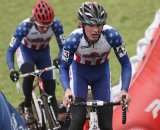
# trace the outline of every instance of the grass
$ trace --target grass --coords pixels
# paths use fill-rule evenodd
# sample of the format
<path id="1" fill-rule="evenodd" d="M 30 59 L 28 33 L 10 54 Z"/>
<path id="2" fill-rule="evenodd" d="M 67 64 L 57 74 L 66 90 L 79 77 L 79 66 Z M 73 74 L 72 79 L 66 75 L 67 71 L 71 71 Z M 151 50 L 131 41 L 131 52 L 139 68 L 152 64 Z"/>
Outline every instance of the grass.
<path id="1" fill-rule="evenodd" d="M 95 0 L 100 3 L 104 6 L 108 13 L 108 21 L 107 19 L 108 24 L 116 28 L 123 38 L 130 57 L 136 54 L 136 43 L 139 39 L 143 37 L 146 29 L 152 22 L 154 18 L 156 12 L 159 8 L 160 2 L 159 0 L 132 0 L 128 1 L 124 0 Z M 15 85 L 9 78 L 9 71 L 6 62 L 6 52 L 11 38 L 17 26 L 22 20 L 31 16 L 31 10 L 37 0 L 15 0 L 17 1 L 11 0 L 1 0 L 0 9 L 0 67 L 0 90 L 4 92 L 9 101 L 15 106 L 17 106 L 21 100 L 22 101 L 23 97 L 22 95 L 18 96 Z M 77 11 L 81 4 L 85 0 L 51 0 L 48 1 L 53 5 L 55 12 L 56 17 L 61 20 L 62 24 L 63 24 L 65 33 L 67 38 L 71 31 L 75 29 L 77 25 L 77 21 L 76 17 Z M 119 80 L 120 72 L 120 67 L 112 51 L 110 57 L 110 63 L 112 74 L 112 79 L 113 85 L 117 84 Z M 62 100 L 63 94 L 63 90 L 59 81 L 58 82 L 57 89 L 56 93 L 58 100 Z M 57 55 L 58 49 L 54 39 L 51 42 L 51 52 L 54 57 Z M 56 71 L 57 77 L 58 79 L 58 71 Z M 92 0 L 87 0 L 90 1 Z"/>

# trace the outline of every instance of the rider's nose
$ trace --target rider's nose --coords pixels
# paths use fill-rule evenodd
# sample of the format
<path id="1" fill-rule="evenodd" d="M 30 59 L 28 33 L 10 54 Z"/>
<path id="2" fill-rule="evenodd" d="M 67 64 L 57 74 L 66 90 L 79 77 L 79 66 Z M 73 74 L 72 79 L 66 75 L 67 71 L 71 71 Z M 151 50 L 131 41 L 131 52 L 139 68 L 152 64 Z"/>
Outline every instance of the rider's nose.
<path id="1" fill-rule="evenodd" d="M 96 32 L 98 31 L 98 27 L 97 26 L 93 26 L 93 31 Z"/>

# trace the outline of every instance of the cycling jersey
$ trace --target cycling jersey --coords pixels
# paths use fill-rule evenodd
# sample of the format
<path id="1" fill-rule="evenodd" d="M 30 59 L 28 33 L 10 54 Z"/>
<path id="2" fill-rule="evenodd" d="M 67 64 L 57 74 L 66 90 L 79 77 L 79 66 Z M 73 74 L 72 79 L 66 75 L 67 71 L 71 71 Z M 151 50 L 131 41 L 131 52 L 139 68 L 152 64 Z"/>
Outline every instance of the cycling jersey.
<path id="1" fill-rule="evenodd" d="M 121 75 L 122 79 L 122 90 L 128 91 L 130 81 L 131 77 L 131 65 L 126 51 L 125 46 L 119 33 L 112 27 L 108 25 L 104 25 L 100 36 L 98 41 L 97 42 L 93 44 L 89 44 L 86 39 L 82 28 L 79 28 L 75 30 L 71 33 L 69 37 L 66 41 L 63 49 L 62 60 L 60 68 L 60 78 L 62 85 L 64 89 L 71 88 L 73 91 L 76 97 L 80 97 L 84 99 L 87 99 L 88 85 L 90 85 L 92 89 L 92 94 L 94 99 L 96 100 L 100 100 L 109 101 L 110 99 L 110 76 L 109 59 L 108 57 L 112 47 L 122 67 L 122 71 Z M 69 68 L 70 66 L 70 70 L 69 72 Z"/>
<path id="2" fill-rule="evenodd" d="M 18 65 L 20 66 L 26 61 L 30 62 L 31 63 L 35 63 L 39 64 L 39 62 L 41 62 L 39 57 L 46 57 L 44 58 L 50 60 L 50 56 L 48 59 L 46 56 L 44 52 L 45 51 L 48 53 L 50 53 L 49 48 L 49 43 L 51 39 L 52 36 L 55 35 L 56 39 L 60 49 L 59 56 L 60 59 L 61 55 L 61 51 L 63 46 L 64 38 L 64 34 L 61 22 L 57 19 L 54 19 L 53 22 L 46 33 L 41 34 L 38 30 L 36 24 L 32 22 L 30 22 L 30 19 L 27 19 L 20 23 L 15 32 L 10 43 L 10 45 L 7 52 L 7 63 L 9 67 L 9 69 L 13 69 L 14 67 L 14 54 L 18 47 L 19 47 L 19 50 L 16 55 L 18 60 Z M 27 54 L 28 52 L 28 55 L 24 55 L 24 53 Z M 29 53 L 32 53 L 32 56 L 30 56 L 31 54 Z M 35 58 L 30 58 L 33 56 Z M 42 66 L 38 67 L 41 68 L 41 67 Z M 49 56 L 48 54 L 47 56 Z"/>
<path id="3" fill-rule="evenodd" d="M 27 130 L 27 128 L 26 128 L 24 123 L 20 115 L 15 109 L 7 100 L 3 94 L 4 93 L 0 92 L 0 130 Z"/>

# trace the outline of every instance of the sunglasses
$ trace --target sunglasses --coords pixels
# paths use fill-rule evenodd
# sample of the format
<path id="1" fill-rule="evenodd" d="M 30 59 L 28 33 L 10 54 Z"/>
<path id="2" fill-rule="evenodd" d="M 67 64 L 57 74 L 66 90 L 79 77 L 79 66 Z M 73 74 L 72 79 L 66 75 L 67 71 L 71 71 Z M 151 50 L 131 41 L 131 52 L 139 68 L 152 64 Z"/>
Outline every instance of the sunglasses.
<path id="1" fill-rule="evenodd" d="M 36 25 L 42 27 L 50 27 L 51 26 L 53 22 L 49 23 L 50 24 L 45 24 L 39 23 L 36 21 L 35 20 Z"/>

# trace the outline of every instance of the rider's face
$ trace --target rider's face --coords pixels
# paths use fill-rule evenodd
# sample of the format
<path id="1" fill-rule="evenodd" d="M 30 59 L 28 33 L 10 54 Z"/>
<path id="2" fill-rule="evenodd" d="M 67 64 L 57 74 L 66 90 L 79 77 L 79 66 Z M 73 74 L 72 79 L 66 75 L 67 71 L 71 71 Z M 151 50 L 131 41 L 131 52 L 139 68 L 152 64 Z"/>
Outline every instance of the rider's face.
<path id="1" fill-rule="evenodd" d="M 53 23 L 45 24 L 36 22 L 37 27 L 39 32 L 42 33 L 46 33 L 51 25 Z"/>
<path id="2" fill-rule="evenodd" d="M 93 43 L 97 41 L 99 39 L 103 26 L 103 24 L 98 24 L 96 25 L 85 25 L 84 28 L 85 33 L 89 41 L 89 42 Z"/>

